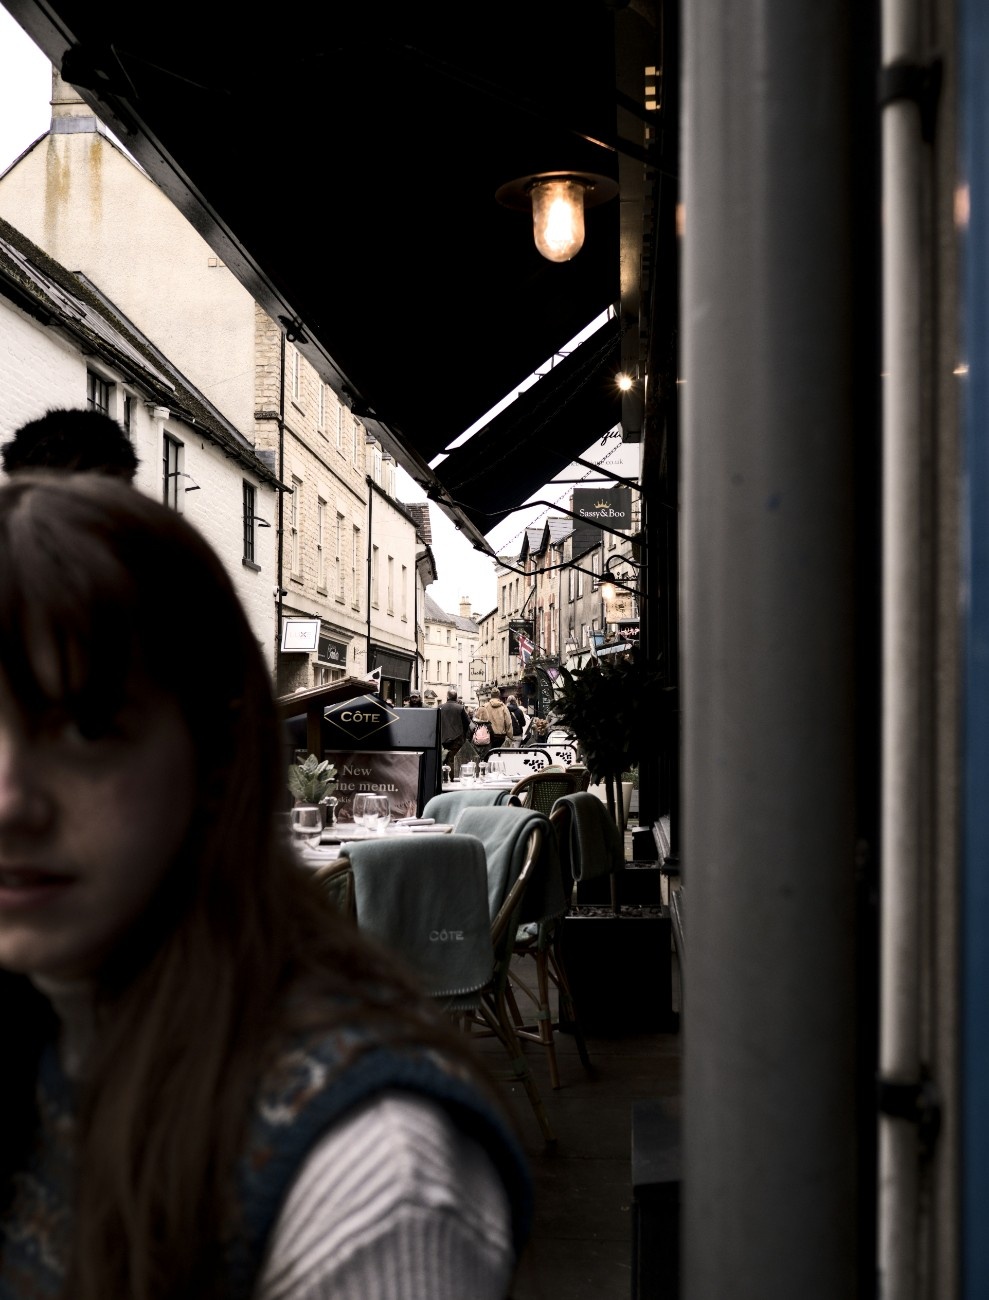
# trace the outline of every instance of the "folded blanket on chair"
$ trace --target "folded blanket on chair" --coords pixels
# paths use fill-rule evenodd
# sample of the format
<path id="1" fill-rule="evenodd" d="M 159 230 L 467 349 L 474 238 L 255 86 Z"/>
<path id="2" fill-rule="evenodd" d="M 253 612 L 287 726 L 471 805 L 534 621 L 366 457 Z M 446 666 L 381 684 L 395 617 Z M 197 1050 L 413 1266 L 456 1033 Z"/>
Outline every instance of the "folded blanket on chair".
<path id="1" fill-rule="evenodd" d="M 624 843 L 622 835 L 604 803 L 593 794 L 580 792 L 560 797 L 554 805 L 553 813 L 560 809 L 564 810 L 564 820 L 559 829 L 561 834 L 568 835 L 573 878 L 578 881 L 593 879 L 622 869 L 624 865 Z"/>
<path id="2" fill-rule="evenodd" d="M 393 950 L 418 975 L 425 992 L 435 998 L 451 998 L 478 991 L 491 979 L 494 961 L 488 904 L 486 859 L 483 844 L 472 835 L 423 833 L 415 836 L 391 836 L 345 844 L 341 850 L 352 862 L 358 927 Z"/>
<path id="3" fill-rule="evenodd" d="M 455 824 L 460 813 L 465 807 L 501 805 L 509 801 L 511 791 L 504 789 L 486 789 L 482 787 L 441 792 L 431 797 L 423 808 L 423 817 L 431 817 L 440 822 L 447 824 Z"/>
<path id="4" fill-rule="evenodd" d="M 511 806 L 466 808 L 455 823 L 457 832 L 465 832 L 480 839 L 486 852 L 490 914 L 492 921 L 523 866 L 532 827 L 539 825 L 543 831 L 542 849 L 522 898 L 520 922 L 541 921 L 560 914 L 566 909 L 555 831 L 545 814 L 534 810 Z"/>

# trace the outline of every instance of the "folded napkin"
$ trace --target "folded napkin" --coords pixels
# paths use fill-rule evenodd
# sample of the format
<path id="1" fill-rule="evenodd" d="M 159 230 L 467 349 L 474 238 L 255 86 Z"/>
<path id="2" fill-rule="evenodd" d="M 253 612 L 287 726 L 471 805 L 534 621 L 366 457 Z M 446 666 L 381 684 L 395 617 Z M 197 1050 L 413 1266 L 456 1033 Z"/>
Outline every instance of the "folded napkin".
<path id="1" fill-rule="evenodd" d="M 624 867 L 624 843 L 622 835 L 607 808 L 595 795 L 585 792 L 578 792 L 558 798 L 553 806 L 552 813 L 561 838 L 566 837 L 573 877 L 576 881 L 592 879 L 618 871 Z"/>
<path id="2" fill-rule="evenodd" d="M 425 833 L 412 836 L 394 836 L 345 844 L 341 852 L 352 860 L 358 927 L 391 948 L 416 973 L 425 992 L 434 998 L 451 998 L 477 992 L 490 980 L 494 962 L 487 892 L 487 875 L 484 845 L 471 835 Z"/>

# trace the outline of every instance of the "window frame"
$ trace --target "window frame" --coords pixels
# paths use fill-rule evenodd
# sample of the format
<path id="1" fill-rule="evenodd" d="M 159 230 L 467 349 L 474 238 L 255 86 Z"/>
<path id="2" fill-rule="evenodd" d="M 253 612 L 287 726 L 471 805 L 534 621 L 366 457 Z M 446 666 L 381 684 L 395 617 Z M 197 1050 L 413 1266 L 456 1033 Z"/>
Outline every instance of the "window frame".
<path id="1" fill-rule="evenodd" d="M 184 444 L 170 433 L 164 431 L 162 439 L 162 502 L 169 507 L 181 513 L 181 498 L 179 491 L 179 479 L 184 471 Z"/>

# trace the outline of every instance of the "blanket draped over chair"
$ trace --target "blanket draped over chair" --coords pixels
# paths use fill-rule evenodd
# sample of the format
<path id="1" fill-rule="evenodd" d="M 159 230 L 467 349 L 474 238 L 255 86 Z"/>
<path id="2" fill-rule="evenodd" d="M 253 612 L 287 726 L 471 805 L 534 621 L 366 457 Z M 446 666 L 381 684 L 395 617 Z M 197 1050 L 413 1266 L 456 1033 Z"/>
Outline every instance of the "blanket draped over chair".
<path id="1" fill-rule="evenodd" d="M 487 789 L 481 787 L 441 792 L 432 796 L 426 803 L 423 809 L 422 817 L 432 817 L 435 821 L 447 824 L 455 824 L 460 813 L 467 807 L 501 805 L 509 802 L 511 795 L 510 789 Z"/>
<path id="2" fill-rule="evenodd" d="M 360 929 L 382 941 L 418 974 L 421 986 L 429 996 L 443 1000 L 478 992 L 491 978 L 494 960 L 488 905 L 487 872 L 484 845 L 471 835 L 422 833 L 412 836 L 389 835 L 378 840 L 363 840 L 345 844 L 342 851 L 353 864 L 357 919 Z"/>
<path id="3" fill-rule="evenodd" d="M 583 791 L 559 797 L 553 807 L 552 817 L 563 854 L 569 858 L 574 881 L 589 880 L 621 870 L 624 865 L 624 841 L 617 825 L 604 804 L 594 795 Z"/>
<path id="4" fill-rule="evenodd" d="M 556 838 L 545 815 L 537 811 L 511 806 L 469 807 L 462 812 L 455 823 L 456 831 L 478 837 L 484 845 L 487 862 L 489 902 L 493 919 L 522 867 L 532 826 L 541 825 L 544 829 L 542 849 L 537 866 L 526 887 L 520 906 L 520 923 L 531 921 L 537 922 L 561 912 L 565 906 Z"/>

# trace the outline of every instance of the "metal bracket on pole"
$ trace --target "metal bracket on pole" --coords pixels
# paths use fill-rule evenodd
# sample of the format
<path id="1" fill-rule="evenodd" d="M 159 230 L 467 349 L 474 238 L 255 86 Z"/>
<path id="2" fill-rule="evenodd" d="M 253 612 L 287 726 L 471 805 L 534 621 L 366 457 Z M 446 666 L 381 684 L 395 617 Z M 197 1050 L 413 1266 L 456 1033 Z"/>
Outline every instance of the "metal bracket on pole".
<path id="1" fill-rule="evenodd" d="M 908 1081 L 879 1078 L 877 1082 L 877 1105 L 880 1113 L 890 1118 L 905 1120 L 916 1125 L 922 1153 L 926 1158 L 932 1154 L 940 1129 L 942 1111 L 939 1095 L 933 1080 L 926 1078 L 915 1081 Z"/>
<path id="2" fill-rule="evenodd" d="M 943 77 L 943 62 L 940 57 L 936 57 L 926 64 L 915 63 L 905 59 L 897 59 L 883 67 L 878 74 L 877 98 L 880 108 L 899 100 L 908 99 L 917 103 L 920 113 L 921 137 L 927 143 L 932 143 L 934 136 L 938 101 Z"/>

